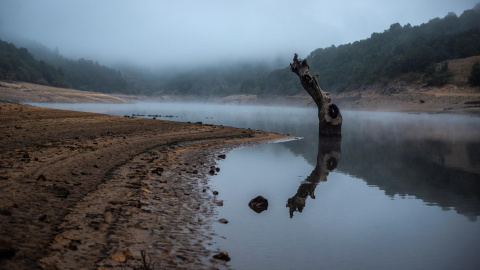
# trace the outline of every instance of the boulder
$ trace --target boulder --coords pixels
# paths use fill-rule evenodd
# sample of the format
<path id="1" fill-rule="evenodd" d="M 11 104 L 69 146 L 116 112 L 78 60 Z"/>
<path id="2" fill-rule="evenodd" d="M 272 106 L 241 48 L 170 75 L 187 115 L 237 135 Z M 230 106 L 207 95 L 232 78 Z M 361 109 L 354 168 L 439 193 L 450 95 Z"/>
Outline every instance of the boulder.
<path id="1" fill-rule="evenodd" d="M 229 260 L 230 262 L 230 258 L 228 253 L 224 251 L 225 252 L 221 252 L 213 256 L 213 258 L 220 260 L 223 260 L 228 262 Z"/>
<path id="2" fill-rule="evenodd" d="M 252 210 L 258 213 L 260 213 L 268 209 L 268 200 L 262 196 L 257 196 L 257 197 L 251 200 L 248 205 Z"/>

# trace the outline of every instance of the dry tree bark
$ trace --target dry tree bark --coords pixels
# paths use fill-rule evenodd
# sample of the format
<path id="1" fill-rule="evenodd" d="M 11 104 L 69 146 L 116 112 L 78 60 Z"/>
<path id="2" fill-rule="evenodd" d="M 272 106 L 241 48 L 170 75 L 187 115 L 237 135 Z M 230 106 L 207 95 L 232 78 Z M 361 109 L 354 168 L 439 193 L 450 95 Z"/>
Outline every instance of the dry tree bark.
<path id="1" fill-rule="evenodd" d="M 302 86 L 310 95 L 318 107 L 319 129 L 319 136 L 341 136 L 341 128 L 343 119 L 339 109 L 335 104 L 331 103 L 331 99 L 328 93 L 323 91 L 319 85 L 317 79 L 319 75 L 317 71 L 316 76 L 312 76 L 309 71 L 309 66 L 306 60 L 300 61 L 298 60 L 298 56 L 295 52 L 293 63 L 290 63 L 290 69 L 299 76 Z"/>

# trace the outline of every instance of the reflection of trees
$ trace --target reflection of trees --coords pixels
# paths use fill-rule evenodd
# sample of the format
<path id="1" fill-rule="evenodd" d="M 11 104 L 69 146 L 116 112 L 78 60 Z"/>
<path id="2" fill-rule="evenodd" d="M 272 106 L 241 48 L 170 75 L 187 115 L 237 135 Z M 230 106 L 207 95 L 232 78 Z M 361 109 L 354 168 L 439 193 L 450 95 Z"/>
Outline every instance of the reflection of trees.
<path id="1" fill-rule="evenodd" d="M 292 219 L 294 211 L 302 212 L 305 206 L 307 197 L 309 196 L 313 199 L 315 199 L 314 191 L 318 183 L 323 181 L 327 181 L 327 177 L 330 171 L 334 170 L 337 166 L 341 158 L 341 138 L 337 137 L 329 138 L 320 136 L 318 144 L 318 149 L 316 166 L 312 172 L 300 186 L 296 193 L 293 197 L 288 199 L 286 207 L 289 207 L 290 216 Z"/>
<path id="2" fill-rule="evenodd" d="M 464 119 L 442 117 L 442 122 L 436 122 L 429 118 L 425 119 L 419 116 L 405 114 L 357 113 L 345 112 L 344 116 L 347 120 L 342 128 L 342 150 L 343 154 L 342 161 L 336 170 L 362 179 L 370 186 L 376 186 L 385 192 L 386 196 L 413 196 L 429 205 L 435 205 L 445 209 L 451 209 L 475 221 L 480 214 L 480 141 L 474 136 L 478 133 L 479 127 L 478 120 Z M 284 144 L 294 153 L 301 155 L 311 164 L 316 165 L 316 157 L 318 153 L 315 145 L 318 139 L 312 129 L 312 123 L 303 124 L 298 127 L 298 133 L 291 133 L 305 138 Z M 297 200 L 311 196 L 306 187 L 298 191 Z M 310 185 L 312 192 L 316 187 L 309 180 L 303 185 Z M 455 130 L 462 130 L 454 132 L 446 127 L 458 124 Z M 298 201 L 299 211 L 305 206 Z M 299 191 L 305 192 L 302 197 Z M 461 125 L 462 121 L 468 121 Z M 424 121 L 419 124 L 419 120 Z"/>
<path id="3" fill-rule="evenodd" d="M 467 216 L 471 220 L 476 220 L 480 213 L 480 175 L 471 170 L 463 169 L 454 165 L 461 165 L 459 161 L 465 159 L 464 151 L 458 151 L 465 148 L 465 142 L 457 143 L 445 141 L 427 139 L 395 141 L 387 138 L 373 140 L 369 138 L 343 138 L 343 148 L 345 157 L 337 170 L 347 173 L 363 179 L 370 186 L 376 186 L 383 190 L 387 196 L 413 196 L 429 205 L 435 205 L 447 209 L 454 208 L 457 213 Z M 467 157 L 467 163 L 471 163 L 476 157 Z M 457 164 L 450 164 L 453 160 Z"/>

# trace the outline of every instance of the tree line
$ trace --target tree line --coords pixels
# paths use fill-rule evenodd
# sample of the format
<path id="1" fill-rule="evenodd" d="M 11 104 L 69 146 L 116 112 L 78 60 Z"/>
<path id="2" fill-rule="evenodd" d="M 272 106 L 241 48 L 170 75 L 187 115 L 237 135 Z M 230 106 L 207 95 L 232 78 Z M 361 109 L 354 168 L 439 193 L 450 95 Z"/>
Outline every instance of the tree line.
<path id="1" fill-rule="evenodd" d="M 18 48 L 11 43 L 0 40 L 0 80 L 12 80 L 23 81 L 60 87 L 68 86 L 61 71 L 56 68 L 52 65 L 46 63 L 46 62 L 37 60 L 31 55 L 27 49 L 23 48 Z"/>
<path id="2" fill-rule="evenodd" d="M 452 74 L 448 67 L 448 60 L 480 55 L 480 3 L 472 9 L 464 11 L 461 16 L 451 13 L 443 18 L 436 18 L 418 26 L 394 24 L 382 33 L 373 33 L 369 38 L 344 45 L 316 49 L 306 57 L 311 71 L 319 73 L 319 83 L 326 91 L 336 93 L 361 89 L 373 84 L 387 84 L 393 80 L 432 85 L 442 85 L 450 82 Z M 0 80 L 16 80 L 77 89 L 110 93 L 141 94 L 215 95 L 246 94 L 262 94 L 293 95 L 304 91 L 296 76 L 289 69 L 287 62 L 284 68 L 272 70 L 270 65 L 249 63 L 224 65 L 220 68 L 201 68 L 166 78 L 160 75 L 154 76 L 126 70 L 121 71 L 101 65 L 97 62 L 85 59 L 73 60 L 61 56 L 57 50 L 53 51 L 41 46 L 28 46 L 29 50 L 15 47 L 12 43 L 0 41 Z M 480 63 L 473 66 L 469 81 L 471 85 L 480 85 Z"/>
<path id="3" fill-rule="evenodd" d="M 97 62 L 83 59 L 73 60 L 62 57 L 57 50 L 53 52 L 41 46 L 32 46 L 35 56 L 27 49 L 22 47 L 18 48 L 13 44 L 0 40 L 0 80 L 12 80 L 29 82 L 58 87 L 64 87 L 90 91 L 94 91 L 108 93 L 131 93 L 130 85 L 122 75 L 120 71 L 101 65 Z"/>
<path id="4" fill-rule="evenodd" d="M 57 47 L 53 51 L 40 44 L 30 42 L 28 45 L 30 50 L 35 58 L 48 63 L 56 67 L 63 76 L 69 87 L 81 90 L 102 92 L 107 93 L 131 93 L 131 86 L 120 71 L 100 64 L 97 61 L 89 60 L 82 58 L 75 60 L 69 59 L 62 56 Z"/>
<path id="5" fill-rule="evenodd" d="M 450 82 L 452 75 L 448 68 L 447 60 L 480 55 L 480 4 L 477 4 L 474 9 L 464 11 L 460 17 L 451 12 L 442 19 L 436 18 L 422 25 L 413 27 L 409 24 L 402 26 L 398 23 L 392 24 L 389 29 L 381 33 L 373 33 L 370 38 L 352 43 L 343 45 L 317 49 L 306 57 L 311 71 L 319 73 L 319 84 L 330 92 L 338 93 L 358 89 L 376 83 L 386 84 L 397 78 L 409 82 L 420 82 L 432 85 L 442 85 Z M 288 68 L 272 71 L 268 76 L 246 80 L 242 85 L 242 91 L 259 94 L 274 93 L 278 94 L 291 95 L 302 91 L 297 79 Z M 436 68 L 434 64 L 443 62 L 440 68 Z M 475 76 L 472 72 L 472 82 L 475 81 Z"/>

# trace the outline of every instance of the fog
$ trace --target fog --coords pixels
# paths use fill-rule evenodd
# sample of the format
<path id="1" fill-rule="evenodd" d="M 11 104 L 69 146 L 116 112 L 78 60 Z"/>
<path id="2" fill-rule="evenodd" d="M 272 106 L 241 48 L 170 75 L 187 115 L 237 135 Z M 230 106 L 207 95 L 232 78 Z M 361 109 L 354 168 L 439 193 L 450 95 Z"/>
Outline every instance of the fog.
<path id="1" fill-rule="evenodd" d="M 15 35 L 38 42 L 52 49 L 57 48 L 62 55 L 75 59 L 82 57 L 112 66 L 129 64 L 149 68 L 176 68 L 228 62 L 259 60 L 283 62 L 290 60 L 296 51 L 302 58 L 318 48 L 344 44 L 367 38 L 374 32 L 382 32 L 394 23 L 418 25 L 437 17 L 444 18 L 450 11 L 460 15 L 464 10 L 473 8 L 479 0 L 416 0 L 388 1 L 380 0 L 294 1 L 288 0 L 260 1 L 256 0 L 230 1 L 219 0 L 191 1 L 178 0 L 174 1 L 78 0 L 0 0 L 0 31 L 4 36 Z"/>

